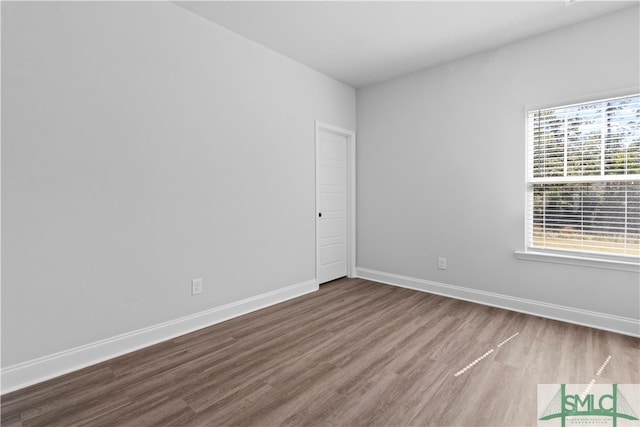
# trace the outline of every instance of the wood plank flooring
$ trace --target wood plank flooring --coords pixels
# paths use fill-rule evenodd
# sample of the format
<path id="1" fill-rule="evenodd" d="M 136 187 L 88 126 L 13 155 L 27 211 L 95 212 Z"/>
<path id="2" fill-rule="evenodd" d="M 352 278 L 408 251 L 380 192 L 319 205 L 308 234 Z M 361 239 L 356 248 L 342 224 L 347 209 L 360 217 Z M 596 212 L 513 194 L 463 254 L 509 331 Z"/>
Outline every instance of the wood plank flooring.
<path id="1" fill-rule="evenodd" d="M 358 279 L 343 279 L 321 286 L 320 291 L 291 300 L 1 397 L 2 426 L 60 426 L 83 425 L 118 426 L 160 426 L 295 425 L 352 426 L 360 425 L 503 426 L 536 425 L 536 384 L 553 383 L 588 383 L 595 377 L 598 383 L 640 383 L 640 339 Z M 494 350 L 463 373 L 458 373 L 490 350 Z M 608 356 L 612 358 L 599 377 L 596 373 Z"/>

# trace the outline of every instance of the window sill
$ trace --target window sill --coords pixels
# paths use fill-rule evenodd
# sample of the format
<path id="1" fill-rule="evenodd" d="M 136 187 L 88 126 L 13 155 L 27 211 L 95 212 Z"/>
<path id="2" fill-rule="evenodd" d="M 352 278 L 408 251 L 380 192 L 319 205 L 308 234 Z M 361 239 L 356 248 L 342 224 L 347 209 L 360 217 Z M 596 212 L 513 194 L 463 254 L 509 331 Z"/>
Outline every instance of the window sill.
<path id="1" fill-rule="evenodd" d="M 568 255 L 551 253 L 528 251 L 515 251 L 515 258 L 523 260 L 572 265 L 595 268 L 634 272 L 640 272 L 640 263 L 636 262 L 612 260 Z"/>

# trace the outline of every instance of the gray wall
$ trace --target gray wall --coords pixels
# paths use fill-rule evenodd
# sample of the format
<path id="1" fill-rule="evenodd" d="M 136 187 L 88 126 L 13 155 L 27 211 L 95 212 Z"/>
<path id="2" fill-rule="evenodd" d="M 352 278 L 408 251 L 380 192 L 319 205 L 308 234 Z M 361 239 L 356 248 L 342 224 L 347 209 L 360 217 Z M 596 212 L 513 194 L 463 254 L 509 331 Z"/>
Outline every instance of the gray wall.
<path id="1" fill-rule="evenodd" d="M 442 65 L 358 91 L 358 132 L 357 267 L 478 290 L 636 319 L 640 318 L 640 281 L 637 273 L 516 260 L 513 251 L 524 249 L 525 163 L 525 105 L 575 99 L 604 92 L 639 85 L 639 30 L 638 7 L 633 7 L 614 14 Z M 439 255 L 448 259 L 448 270 L 438 270 L 436 259 Z"/>
<path id="2" fill-rule="evenodd" d="M 9 366 L 315 278 L 314 119 L 355 130 L 355 94 L 354 90 L 167 2 L 2 2 L 2 366 Z M 204 295 L 190 296 L 190 279 L 204 278 Z"/>

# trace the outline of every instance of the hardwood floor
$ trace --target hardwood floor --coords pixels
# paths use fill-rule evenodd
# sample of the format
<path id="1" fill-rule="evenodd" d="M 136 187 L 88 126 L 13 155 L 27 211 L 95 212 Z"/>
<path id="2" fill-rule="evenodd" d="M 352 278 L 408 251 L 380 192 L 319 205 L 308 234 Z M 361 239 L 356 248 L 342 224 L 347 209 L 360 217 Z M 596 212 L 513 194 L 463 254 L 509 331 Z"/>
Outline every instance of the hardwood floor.
<path id="1" fill-rule="evenodd" d="M 2 426 L 47 426 L 98 425 L 102 426 L 349 425 L 517 426 L 537 424 L 537 383 L 588 383 L 595 377 L 598 383 L 640 383 L 640 339 L 357 279 L 342 279 L 322 286 L 320 291 L 292 300 L 21 390 L 2 396 Z M 599 376 L 595 376 L 609 355 L 611 359 Z"/>

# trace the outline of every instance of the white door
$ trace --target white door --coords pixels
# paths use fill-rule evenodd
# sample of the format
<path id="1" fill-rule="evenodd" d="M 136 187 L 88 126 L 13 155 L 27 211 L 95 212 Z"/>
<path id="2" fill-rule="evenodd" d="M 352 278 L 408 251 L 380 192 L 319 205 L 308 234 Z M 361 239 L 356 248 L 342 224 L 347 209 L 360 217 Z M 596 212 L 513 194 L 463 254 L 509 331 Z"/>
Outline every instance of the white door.
<path id="1" fill-rule="evenodd" d="M 322 128 L 318 128 L 316 144 L 316 163 L 317 181 L 316 185 L 317 223 L 316 273 L 318 284 L 324 283 L 347 275 L 347 153 L 348 141 L 347 136 Z"/>

